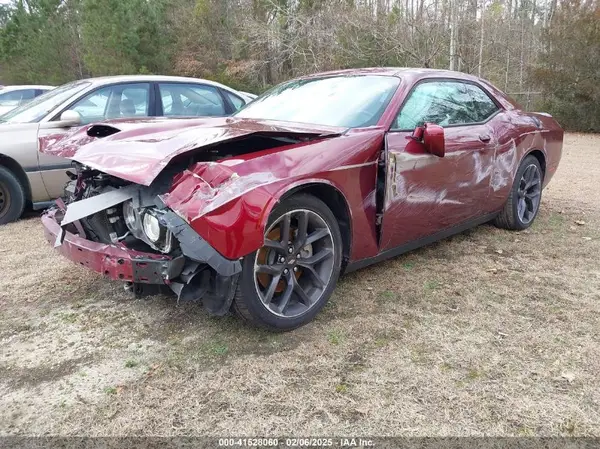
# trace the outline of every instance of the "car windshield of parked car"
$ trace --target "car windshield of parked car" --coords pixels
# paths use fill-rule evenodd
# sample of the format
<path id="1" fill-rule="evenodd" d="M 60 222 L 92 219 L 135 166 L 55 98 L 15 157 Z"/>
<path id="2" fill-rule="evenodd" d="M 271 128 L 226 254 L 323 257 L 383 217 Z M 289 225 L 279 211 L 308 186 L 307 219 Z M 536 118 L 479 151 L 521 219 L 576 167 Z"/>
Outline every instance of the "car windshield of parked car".
<path id="1" fill-rule="evenodd" d="M 16 108 L 4 115 L 0 116 L 0 122 L 5 123 L 33 123 L 38 122 L 44 118 L 47 114 L 74 95 L 90 85 L 90 82 L 82 81 L 76 81 L 56 88 L 45 93 L 37 97 L 31 101 L 21 106 Z"/>
<path id="2" fill-rule="evenodd" d="M 400 78 L 389 76 L 367 75 L 355 75 L 351 76 L 337 76 L 296 80 L 279 85 L 257 98 L 234 115 L 243 118 L 267 119 L 350 128 L 376 125 L 400 83 Z"/>
<path id="3" fill-rule="evenodd" d="M 8 107 L 13 106 L 17 106 L 21 103 L 29 101 L 35 97 L 35 89 L 20 89 L 18 90 L 0 91 L 0 106 L 4 106 Z"/>

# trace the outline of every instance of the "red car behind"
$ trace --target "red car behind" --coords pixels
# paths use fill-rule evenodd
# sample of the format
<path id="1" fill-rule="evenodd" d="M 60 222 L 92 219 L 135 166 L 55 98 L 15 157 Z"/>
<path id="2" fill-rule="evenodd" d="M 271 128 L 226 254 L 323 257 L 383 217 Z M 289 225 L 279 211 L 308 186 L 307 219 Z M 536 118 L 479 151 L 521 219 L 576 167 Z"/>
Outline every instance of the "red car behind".
<path id="1" fill-rule="evenodd" d="M 340 274 L 389 258 L 488 221 L 506 229 L 519 230 L 529 227 L 538 213 L 542 191 L 554 174 L 561 157 L 563 130 L 549 114 L 523 112 L 513 101 L 486 81 L 458 72 L 418 69 L 360 69 L 312 75 L 278 85 L 229 118 L 121 121 L 91 125 L 55 143 L 41 142 L 45 152 L 75 156 L 65 203 L 43 215 L 46 237 L 65 257 L 122 282 L 139 295 L 172 291 L 182 300 L 201 300 L 210 312 L 221 315 L 233 310 L 251 323 L 276 330 L 292 329 L 309 322 L 328 301 Z"/>

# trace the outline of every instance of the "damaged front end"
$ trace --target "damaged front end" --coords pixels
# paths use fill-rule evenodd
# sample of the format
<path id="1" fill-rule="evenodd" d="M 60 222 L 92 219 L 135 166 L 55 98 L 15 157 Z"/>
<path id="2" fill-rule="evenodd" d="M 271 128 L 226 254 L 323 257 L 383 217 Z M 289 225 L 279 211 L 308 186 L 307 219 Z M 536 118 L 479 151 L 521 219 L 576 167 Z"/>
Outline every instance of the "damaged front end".
<path id="1" fill-rule="evenodd" d="M 311 173 L 314 167 L 303 162 L 305 149 L 312 148 L 315 154 L 323 153 L 319 143 L 341 136 L 345 129 L 339 128 L 235 118 L 123 121 L 90 125 L 52 142 L 40 141 L 40 151 L 72 158 L 75 170 L 68 173 L 71 180 L 67 185 L 64 199 L 42 217 L 47 240 L 67 258 L 113 279 L 122 281 L 139 296 L 171 292 L 181 300 L 201 300 L 210 313 L 223 315 L 229 310 L 242 269 L 240 259 L 261 247 L 264 242 L 264 227 L 269 209 L 276 201 L 273 194 L 280 191 L 282 184 Z M 321 170 L 337 166 L 338 161 L 333 159 L 318 166 Z M 286 150 L 298 152 L 296 157 L 284 154 Z"/>
<path id="2" fill-rule="evenodd" d="M 164 182 L 160 179 L 148 186 L 135 184 L 77 163 L 75 172 L 69 172 L 71 180 L 67 185 L 64 200 L 57 201 L 57 206 L 45 213 L 42 219 L 47 240 L 64 256 L 112 279 L 126 282 L 126 287 L 140 297 L 161 293 L 174 293 L 179 300 L 201 300 L 210 313 L 220 315 L 227 313 L 233 299 L 241 269 L 240 261 L 225 258 L 192 229 L 189 224 L 166 205 L 161 199 L 170 187 L 171 174 L 165 173 Z"/>

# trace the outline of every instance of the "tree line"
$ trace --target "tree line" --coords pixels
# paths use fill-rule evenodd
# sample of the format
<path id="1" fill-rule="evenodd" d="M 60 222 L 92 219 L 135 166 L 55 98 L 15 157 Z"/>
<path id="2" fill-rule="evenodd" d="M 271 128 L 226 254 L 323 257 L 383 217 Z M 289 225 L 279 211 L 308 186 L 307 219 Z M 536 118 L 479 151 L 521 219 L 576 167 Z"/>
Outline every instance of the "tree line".
<path id="1" fill-rule="evenodd" d="M 13 0 L 12 4 L 0 6 L 0 79 L 5 83 L 30 83 L 59 84 L 82 77 L 131 73 L 175 74 L 213 79 L 237 88 L 258 93 L 273 85 L 290 78 L 313 72 L 342 68 L 376 66 L 425 67 L 459 70 L 486 78 L 508 93 L 529 110 L 544 110 L 553 114 L 567 129 L 600 132 L 600 0 Z"/>

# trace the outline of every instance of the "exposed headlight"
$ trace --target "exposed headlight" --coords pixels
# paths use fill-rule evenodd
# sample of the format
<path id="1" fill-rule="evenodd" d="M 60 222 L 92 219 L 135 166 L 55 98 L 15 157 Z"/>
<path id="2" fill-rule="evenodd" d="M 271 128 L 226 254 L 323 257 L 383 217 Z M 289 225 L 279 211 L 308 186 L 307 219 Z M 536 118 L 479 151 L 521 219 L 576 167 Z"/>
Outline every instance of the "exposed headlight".
<path id="1" fill-rule="evenodd" d="M 146 243 L 154 249 L 168 254 L 173 248 L 173 240 L 172 233 L 165 227 L 161 225 L 159 220 L 160 212 L 152 208 L 148 208 L 136 209 L 133 205 L 131 200 L 123 203 L 123 216 L 126 224 L 132 235 Z"/>
<path id="2" fill-rule="evenodd" d="M 145 212 L 143 220 L 143 230 L 146 236 L 152 243 L 156 243 L 160 240 L 161 236 L 161 226 L 159 222 L 157 217 L 150 212 Z"/>
<path id="3" fill-rule="evenodd" d="M 164 253 L 169 253 L 173 247 L 173 239 L 172 232 L 162 225 L 159 220 L 159 213 L 153 209 L 149 208 L 143 212 L 142 225 L 143 233 L 145 238 L 143 240 L 154 248 Z"/>

